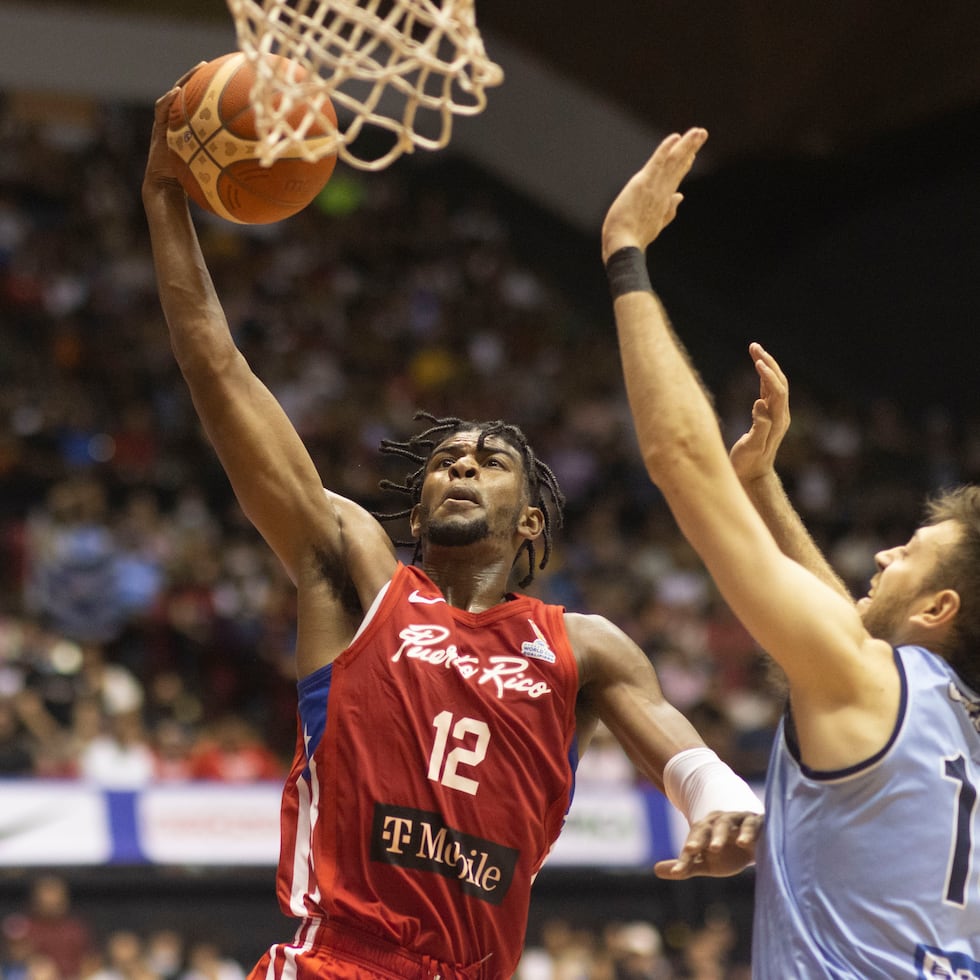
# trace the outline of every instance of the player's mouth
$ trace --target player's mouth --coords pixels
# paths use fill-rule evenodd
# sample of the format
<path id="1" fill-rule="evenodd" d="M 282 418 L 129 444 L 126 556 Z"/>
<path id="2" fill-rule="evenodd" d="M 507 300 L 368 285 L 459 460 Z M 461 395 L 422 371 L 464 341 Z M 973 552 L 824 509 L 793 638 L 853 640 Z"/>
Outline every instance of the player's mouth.
<path id="1" fill-rule="evenodd" d="M 448 503 L 471 504 L 478 504 L 481 502 L 479 496 L 474 490 L 464 487 L 457 487 L 450 490 L 444 498 L 444 502 Z"/>

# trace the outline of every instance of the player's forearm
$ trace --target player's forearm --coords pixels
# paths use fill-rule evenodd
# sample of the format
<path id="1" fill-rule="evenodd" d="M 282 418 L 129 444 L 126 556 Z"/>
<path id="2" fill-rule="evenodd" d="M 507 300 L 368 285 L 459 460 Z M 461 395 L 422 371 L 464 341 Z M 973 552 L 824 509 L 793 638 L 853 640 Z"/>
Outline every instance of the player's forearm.
<path id="1" fill-rule="evenodd" d="M 636 291 L 617 297 L 614 307 L 619 345 L 627 392 L 643 459 L 651 479 L 666 492 L 670 484 L 677 482 L 683 486 L 686 476 L 692 469 L 703 473 L 708 468 L 728 463 L 714 410 L 684 349 L 674 333 L 661 303 L 653 292 Z"/>
<path id="2" fill-rule="evenodd" d="M 185 375 L 204 367 L 211 371 L 235 350 L 228 326 L 204 259 L 182 189 L 175 186 L 161 184 L 144 188 L 143 199 L 147 217 L 160 300 L 170 333 L 174 354 Z"/>
<path id="3" fill-rule="evenodd" d="M 783 553 L 804 567 L 847 598 L 852 598 L 843 581 L 837 574 L 819 548 L 792 504 L 779 477 L 773 470 L 764 476 L 743 483 L 746 493 L 767 526 Z"/>

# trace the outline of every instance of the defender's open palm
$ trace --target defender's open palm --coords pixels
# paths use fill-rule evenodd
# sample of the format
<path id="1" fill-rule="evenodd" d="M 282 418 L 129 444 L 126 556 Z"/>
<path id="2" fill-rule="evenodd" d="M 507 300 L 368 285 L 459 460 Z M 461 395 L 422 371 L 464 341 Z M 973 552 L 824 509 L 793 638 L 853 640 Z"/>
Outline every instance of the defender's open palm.
<path id="1" fill-rule="evenodd" d="M 675 133 L 665 138 L 641 170 L 628 181 L 607 212 L 602 231 L 603 262 L 619 248 L 631 246 L 645 249 L 674 218 L 683 196 L 678 192 L 678 187 L 693 165 L 696 155 L 707 139 L 707 131 L 701 128 L 692 128 L 682 135 Z"/>
<path id="2" fill-rule="evenodd" d="M 730 454 L 731 462 L 743 485 L 765 476 L 774 469 L 776 455 L 790 424 L 789 395 L 788 380 L 776 360 L 759 343 L 752 343 L 748 348 L 760 381 L 760 393 L 752 408 L 752 423 L 749 431 L 740 437 L 732 447 Z"/>

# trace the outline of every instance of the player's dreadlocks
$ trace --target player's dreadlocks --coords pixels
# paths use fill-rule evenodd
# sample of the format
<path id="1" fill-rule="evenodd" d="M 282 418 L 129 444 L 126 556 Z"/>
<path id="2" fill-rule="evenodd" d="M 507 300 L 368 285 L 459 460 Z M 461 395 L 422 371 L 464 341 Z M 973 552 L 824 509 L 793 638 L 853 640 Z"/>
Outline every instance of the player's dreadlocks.
<path id="1" fill-rule="evenodd" d="M 380 452 L 400 456 L 418 464 L 418 468 L 408 475 L 402 484 L 385 479 L 378 484 L 382 490 L 392 490 L 407 495 L 411 500 L 411 507 L 396 513 L 374 513 L 375 517 L 384 522 L 405 518 L 420 501 L 426 465 L 434 449 L 452 433 L 464 431 L 479 431 L 478 448 L 482 449 L 487 437 L 500 436 L 522 455 L 528 494 L 531 504 L 541 510 L 544 516 L 543 553 L 538 569 L 544 569 L 549 559 L 552 548 L 552 528 L 562 526 L 565 499 L 552 470 L 537 457 L 520 428 L 500 420 L 480 423 L 467 421 L 455 417 L 439 418 L 420 410 L 413 418 L 430 422 L 430 427 L 405 441 L 381 440 Z M 536 551 L 533 541 L 526 540 L 520 550 L 528 553 L 528 574 L 517 584 L 524 589 L 534 578 Z M 413 564 L 421 560 L 421 541 L 395 541 L 398 546 L 414 546 Z M 544 499 L 544 489 L 550 498 L 550 506 Z"/>

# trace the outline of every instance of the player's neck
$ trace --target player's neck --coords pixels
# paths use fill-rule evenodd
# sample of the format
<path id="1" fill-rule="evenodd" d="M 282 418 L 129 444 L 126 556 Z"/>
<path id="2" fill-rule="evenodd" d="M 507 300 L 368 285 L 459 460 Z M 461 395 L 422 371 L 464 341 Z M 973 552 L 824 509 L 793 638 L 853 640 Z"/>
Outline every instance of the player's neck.
<path id="1" fill-rule="evenodd" d="M 473 556 L 462 554 L 469 549 L 455 548 L 430 548 L 422 563 L 423 570 L 438 587 L 450 605 L 475 613 L 481 612 L 505 601 L 513 559 L 473 562 Z"/>

